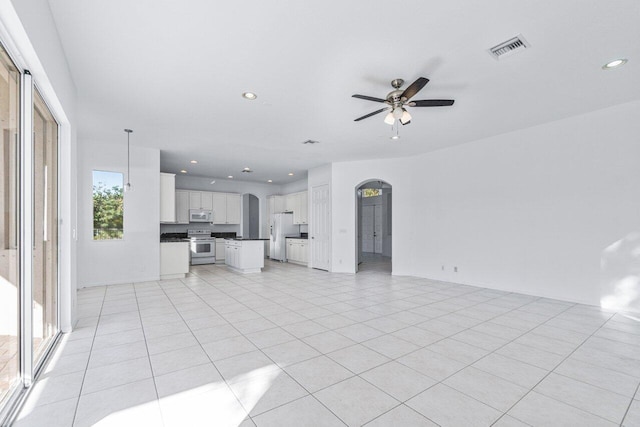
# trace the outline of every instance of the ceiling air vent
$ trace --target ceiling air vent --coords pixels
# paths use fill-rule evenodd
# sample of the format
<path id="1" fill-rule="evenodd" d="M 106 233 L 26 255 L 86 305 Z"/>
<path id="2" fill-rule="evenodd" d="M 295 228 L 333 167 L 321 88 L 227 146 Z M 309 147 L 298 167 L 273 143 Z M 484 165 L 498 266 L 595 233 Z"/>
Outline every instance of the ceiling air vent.
<path id="1" fill-rule="evenodd" d="M 508 56 L 512 55 L 525 49 L 531 46 L 529 44 L 521 35 L 518 36 L 492 47 L 489 51 L 495 59 L 501 59 Z"/>
<path id="2" fill-rule="evenodd" d="M 312 140 L 308 139 L 310 140 L 307 140 L 301 143 L 304 144 L 316 144 L 320 142 L 318 141 Z"/>

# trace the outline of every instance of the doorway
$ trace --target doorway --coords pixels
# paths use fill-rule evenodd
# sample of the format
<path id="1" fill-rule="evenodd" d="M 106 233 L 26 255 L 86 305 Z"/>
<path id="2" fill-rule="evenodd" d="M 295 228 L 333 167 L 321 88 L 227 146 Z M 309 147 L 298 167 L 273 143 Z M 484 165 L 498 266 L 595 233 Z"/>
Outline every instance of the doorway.
<path id="1" fill-rule="evenodd" d="M 243 238 L 255 239 L 259 239 L 259 201 L 258 197 L 252 194 L 243 194 L 242 213 L 243 211 L 242 228 Z"/>
<path id="2" fill-rule="evenodd" d="M 391 226 L 392 210 L 392 186 L 387 182 L 380 180 L 368 180 L 356 188 L 357 212 L 356 218 L 357 222 L 357 253 L 356 272 L 371 271 L 391 273 L 392 269 L 392 230 Z"/>

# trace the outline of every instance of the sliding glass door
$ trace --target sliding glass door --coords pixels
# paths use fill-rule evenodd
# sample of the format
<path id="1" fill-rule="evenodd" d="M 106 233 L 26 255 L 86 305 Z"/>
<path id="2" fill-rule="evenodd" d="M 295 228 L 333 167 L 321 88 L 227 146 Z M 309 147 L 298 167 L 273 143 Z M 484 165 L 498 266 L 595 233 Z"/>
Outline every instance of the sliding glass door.
<path id="1" fill-rule="evenodd" d="M 32 379 L 59 332 L 58 290 L 58 222 L 58 125 L 46 103 L 34 87 L 30 74 L 16 66 L 5 49 L 0 44 L 0 189 L 0 421 L 2 425 L 12 408 L 32 383 Z"/>
<path id="2" fill-rule="evenodd" d="M 58 331 L 58 226 L 58 190 L 57 186 L 58 168 L 58 125 L 39 93 L 34 90 L 33 109 L 33 168 L 34 241 L 33 250 L 33 274 L 32 278 L 33 288 L 33 357 L 34 365 L 38 363 L 52 339 Z"/>
<path id="3" fill-rule="evenodd" d="M 0 408 L 20 384 L 21 379 L 20 360 L 21 342 L 19 318 L 20 314 L 19 209 L 19 152 L 20 98 L 20 73 L 6 53 L 0 46 L 0 124 L 2 131 L 0 138 Z"/>

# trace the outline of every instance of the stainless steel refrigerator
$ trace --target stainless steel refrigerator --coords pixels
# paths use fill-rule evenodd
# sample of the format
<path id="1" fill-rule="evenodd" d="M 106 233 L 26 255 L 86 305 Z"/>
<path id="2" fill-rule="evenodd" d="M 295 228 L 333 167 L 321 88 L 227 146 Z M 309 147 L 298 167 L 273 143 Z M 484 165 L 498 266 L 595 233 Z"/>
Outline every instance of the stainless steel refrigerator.
<path id="1" fill-rule="evenodd" d="M 274 260 L 286 261 L 286 243 L 285 238 L 288 236 L 299 236 L 299 226 L 293 224 L 293 213 L 277 213 L 272 215 L 270 226 L 270 258 Z"/>

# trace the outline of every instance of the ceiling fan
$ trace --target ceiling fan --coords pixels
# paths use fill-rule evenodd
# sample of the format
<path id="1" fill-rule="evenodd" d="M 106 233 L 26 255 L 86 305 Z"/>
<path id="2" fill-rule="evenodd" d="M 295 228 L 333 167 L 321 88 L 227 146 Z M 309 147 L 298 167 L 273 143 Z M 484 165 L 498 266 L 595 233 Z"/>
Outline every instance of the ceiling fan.
<path id="1" fill-rule="evenodd" d="M 354 120 L 359 121 L 380 113 L 384 111 L 391 110 L 385 117 L 384 122 L 392 126 L 397 119 L 403 126 L 411 122 L 411 116 L 405 107 L 430 107 L 449 106 L 453 105 L 454 100 L 447 100 L 435 99 L 410 101 L 410 99 L 418 93 L 430 80 L 424 77 L 420 77 L 403 91 L 400 89 L 404 83 L 404 79 L 394 79 L 391 83 L 394 90 L 389 93 L 385 99 L 378 98 L 364 95 L 355 94 L 351 97 L 388 104 L 386 107 L 365 115 Z"/>

